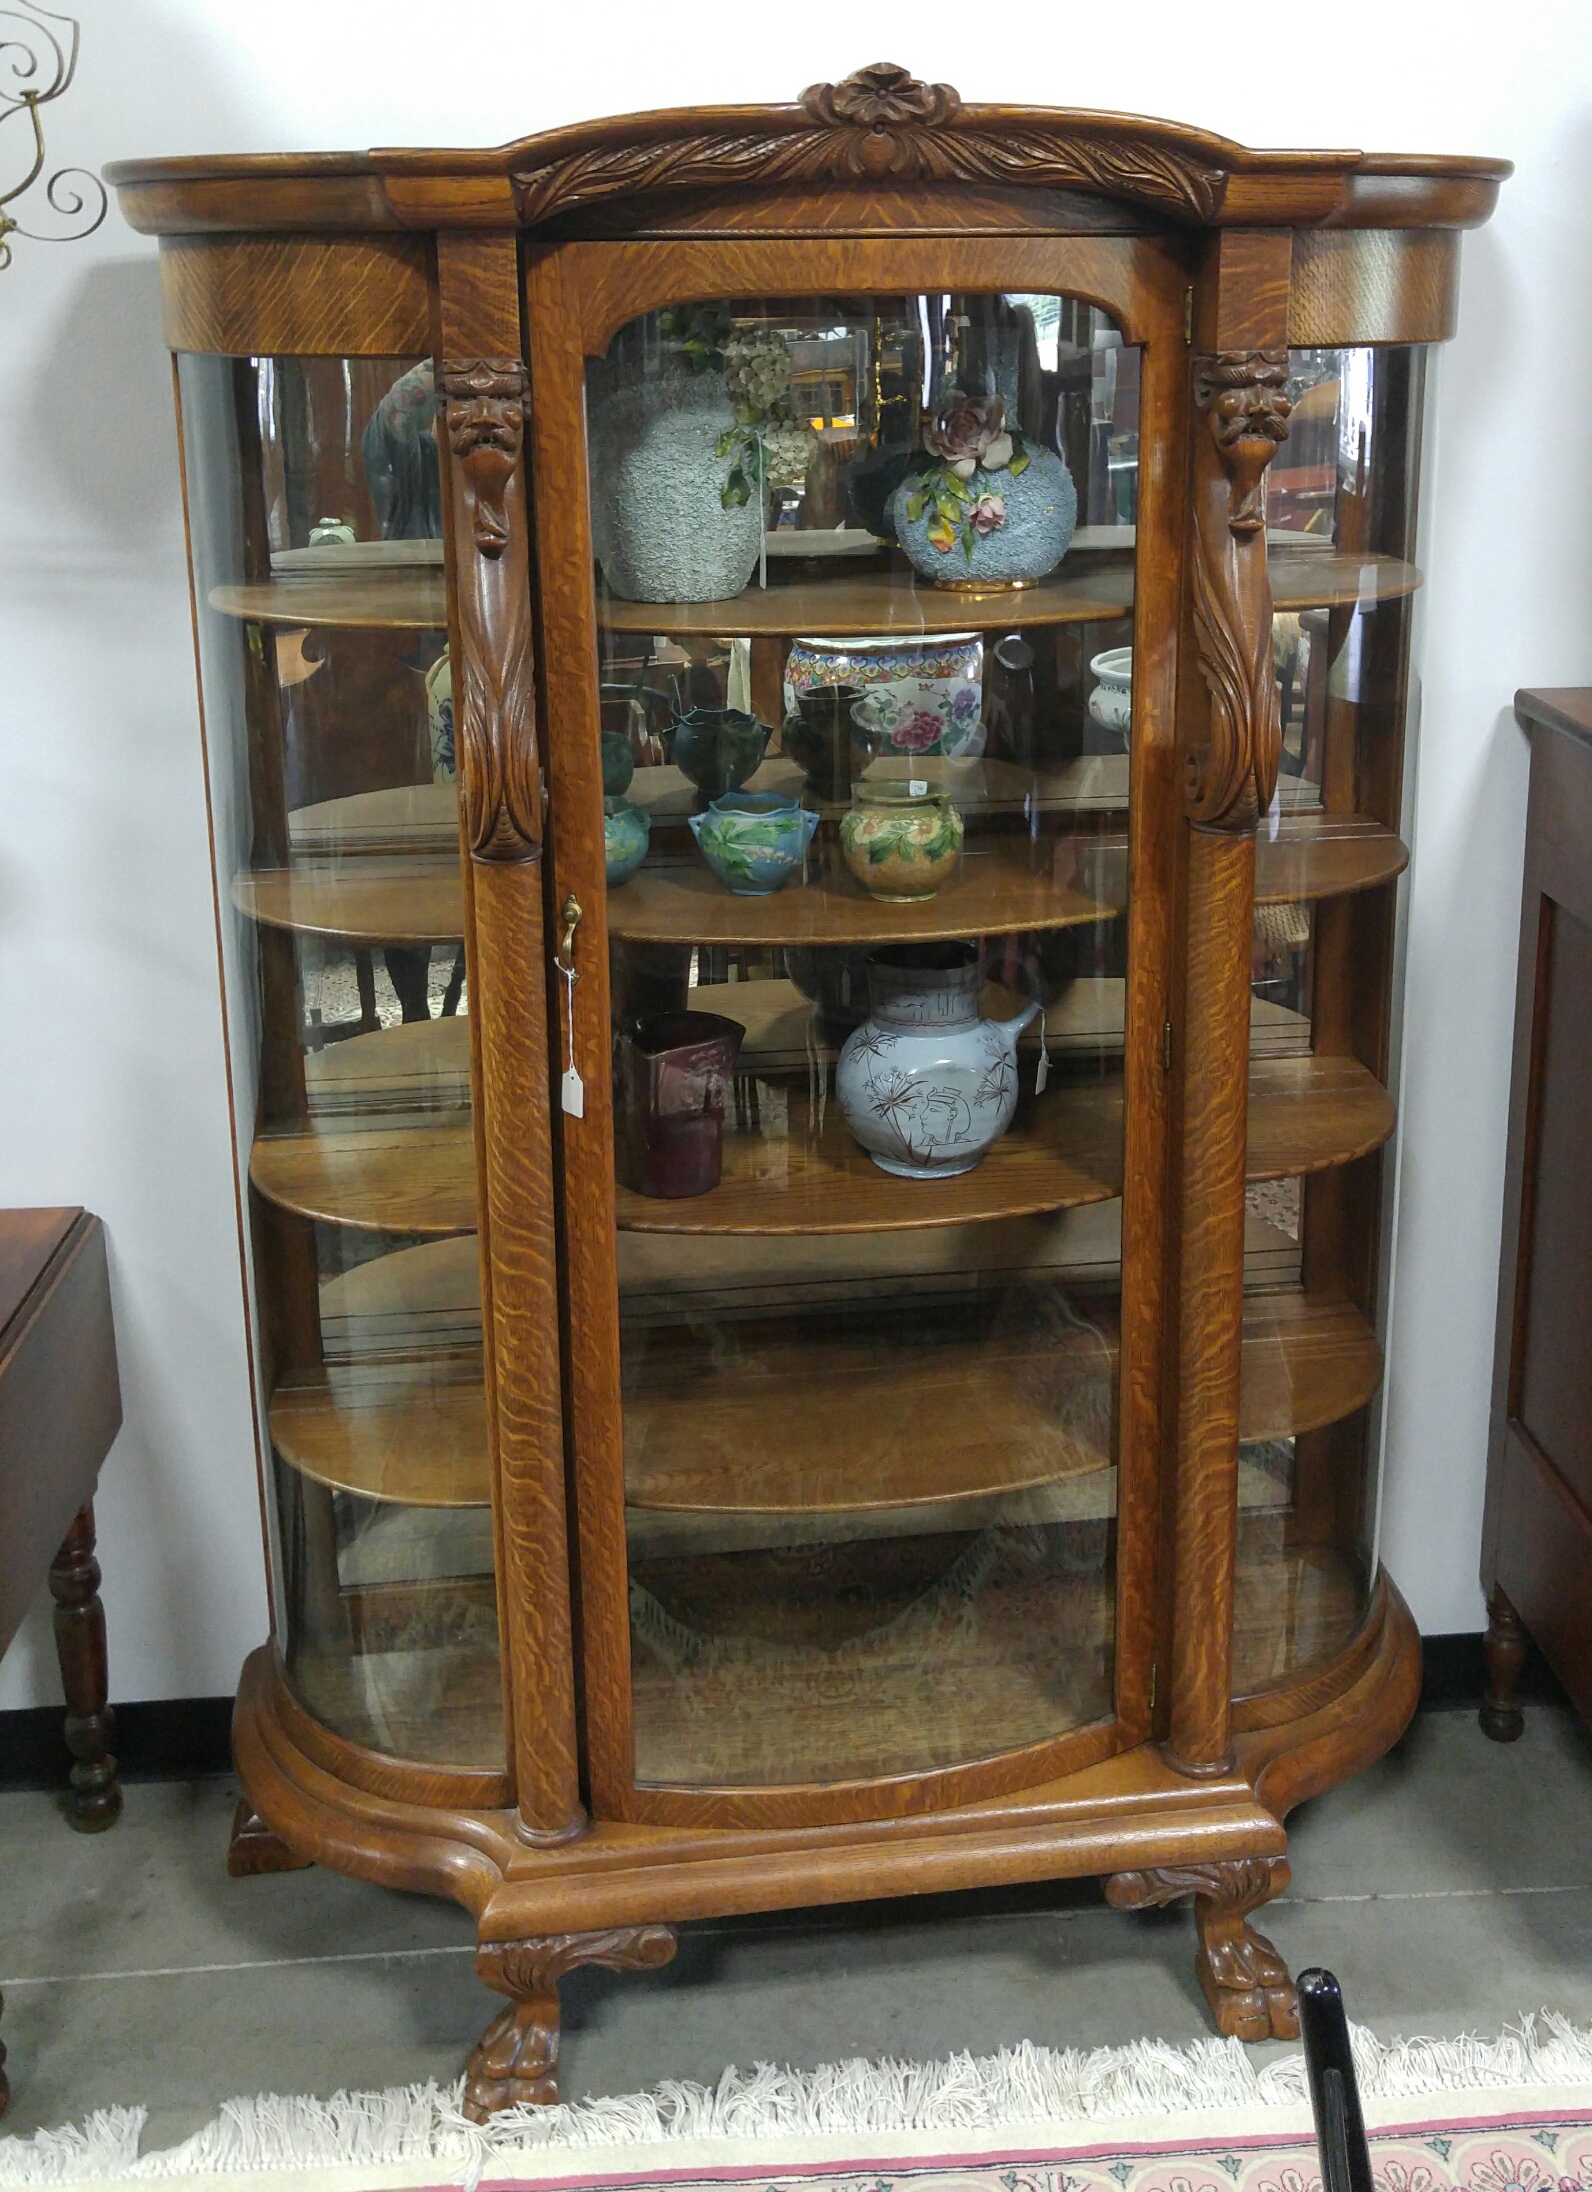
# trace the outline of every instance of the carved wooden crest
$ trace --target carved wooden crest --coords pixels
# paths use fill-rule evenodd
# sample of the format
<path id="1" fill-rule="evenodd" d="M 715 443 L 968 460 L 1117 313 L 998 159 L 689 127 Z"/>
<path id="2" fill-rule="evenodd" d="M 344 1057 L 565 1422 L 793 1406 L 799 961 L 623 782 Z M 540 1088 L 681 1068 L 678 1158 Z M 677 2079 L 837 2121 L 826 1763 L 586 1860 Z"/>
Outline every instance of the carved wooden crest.
<path id="1" fill-rule="evenodd" d="M 1193 221 L 1209 220 L 1217 208 L 1225 177 L 1220 169 L 1129 127 L 1086 128 L 1041 110 L 966 107 L 951 85 L 923 83 L 895 65 L 877 63 L 838 83 L 811 86 L 795 107 L 709 120 L 698 130 L 570 152 L 512 174 L 520 220 L 528 226 L 611 197 L 637 192 L 878 181 L 1023 185 L 1088 190 Z"/>

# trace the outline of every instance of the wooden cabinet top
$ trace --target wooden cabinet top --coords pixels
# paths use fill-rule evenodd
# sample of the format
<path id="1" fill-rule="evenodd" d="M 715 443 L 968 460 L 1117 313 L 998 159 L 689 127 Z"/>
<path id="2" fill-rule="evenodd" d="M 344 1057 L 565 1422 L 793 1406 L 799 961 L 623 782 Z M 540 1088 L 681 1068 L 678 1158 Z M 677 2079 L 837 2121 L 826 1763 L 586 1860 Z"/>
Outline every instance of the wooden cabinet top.
<path id="1" fill-rule="evenodd" d="M 481 150 L 378 149 L 364 153 L 231 156 L 119 162 L 106 170 L 132 226 L 145 232 L 520 229 L 622 233 L 707 230 L 724 222 L 756 225 L 758 201 L 796 193 L 834 197 L 834 225 L 915 226 L 905 209 L 926 188 L 948 187 L 982 201 L 978 225 L 999 224 L 1002 205 L 1032 227 L 1037 199 L 1049 198 L 1051 225 L 1066 228 L 1285 226 L 1384 230 L 1474 227 L 1490 216 L 1508 161 L 1339 150 L 1257 150 L 1184 125 L 1098 111 L 964 103 L 950 85 L 921 83 L 899 67 L 867 67 L 838 85 L 813 85 L 793 105 L 681 109 L 589 122 Z"/>

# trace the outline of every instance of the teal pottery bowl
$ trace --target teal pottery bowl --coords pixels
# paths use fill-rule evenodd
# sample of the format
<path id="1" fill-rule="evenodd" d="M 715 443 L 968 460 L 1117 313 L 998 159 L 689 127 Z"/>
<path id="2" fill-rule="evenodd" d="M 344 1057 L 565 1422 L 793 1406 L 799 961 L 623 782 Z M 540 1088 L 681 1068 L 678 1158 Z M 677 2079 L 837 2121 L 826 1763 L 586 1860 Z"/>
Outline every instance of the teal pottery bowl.
<path id="1" fill-rule="evenodd" d="M 628 882 L 644 862 L 649 846 L 651 819 L 645 811 L 622 799 L 608 797 L 604 802 L 604 824 L 607 886 L 611 889 Z"/>
<path id="2" fill-rule="evenodd" d="M 708 801 L 740 789 L 759 766 L 771 734 L 770 728 L 745 711 L 727 708 L 697 707 L 676 719 L 673 734 L 673 761 Z"/>
<path id="3" fill-rule="evenodd" d="M 713 801 L 707 811 L 687 818 L 706 864 L 733 895 L 771 895 L 802 869 L 818 820 L 818 815 L 781 794 L 733 792 Z"/>

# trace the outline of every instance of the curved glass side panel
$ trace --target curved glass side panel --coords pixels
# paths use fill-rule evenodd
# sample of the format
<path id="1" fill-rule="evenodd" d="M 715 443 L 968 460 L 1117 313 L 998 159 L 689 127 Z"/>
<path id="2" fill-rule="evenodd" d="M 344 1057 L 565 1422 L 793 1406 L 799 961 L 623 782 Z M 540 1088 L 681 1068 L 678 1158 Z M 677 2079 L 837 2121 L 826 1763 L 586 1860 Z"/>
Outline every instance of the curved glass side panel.
<path id="1" fill-rule="evenodd" d="M 587 371 L 589 474 L 596 570 L 612 1030 L 630 1650 L 638 1781 L 688 1786 L 832 1782 L 952 1767 L 1110 1719 L 1113 1678 L 1131 635 L 1135 553 L 1138 355 L 1088 303 L 1049 294 L 710 299 L 633 320 Z"/>
<path id="2" fill-rule="evenodd" d="M 262 1441 L 270 1457 L 277 1640 L 290 1684 L 307 1710 L 334 1732 L 385 1754 L 434 1764 L 498 1770 L 504 1759 L 483 1379 L 462 893 L 432 370 L 429 359 L 182 357 L 178 367 L 239 1173 L 247 1184 L 252 1322 Z"/>
<path id="3" fill-rule="evenodd" d="M 1394 1126 L 1395 1004 L 1399 974 L 1398 879 L 1408 859 L 1403 834 L 1405 740 L 1417 720 L 1410 645 L 1421 575 L 1415 560 L 1424 351 L 1407 347 L 1290 353 L 1291 428 L 1268 473 L 1268 547 L 1284 745 L 1277 799 L 1259 832 L 1254 940 L 1246 1326 L 1241 1408 L 1239 1571 L 1234 1680 L 1240 1695 L 1288 1681 L 1347 1647 L 1367 1615 L 1375 1574 L 1376 1468 L 1381 1372 L 1386 1149 Z"/>

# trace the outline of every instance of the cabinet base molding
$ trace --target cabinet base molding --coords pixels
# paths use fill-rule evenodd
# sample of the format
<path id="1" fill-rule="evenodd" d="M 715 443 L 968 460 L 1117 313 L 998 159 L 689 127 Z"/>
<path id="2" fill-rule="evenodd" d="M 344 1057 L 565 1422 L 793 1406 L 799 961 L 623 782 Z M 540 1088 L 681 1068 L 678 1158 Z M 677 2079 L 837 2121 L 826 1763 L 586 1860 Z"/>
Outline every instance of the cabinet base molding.
<path id="1" fill-rule="evenodd" d="M 476 2123 L 503 2109 L 523 2105 L 552 2105 L 558 2101 L 557 2070 L 561 2032 L 559 1979 L 584 1964 L 615 1970 L 659 1969 L 675 1955 L 676 1936 L 669 1926 L 654 1924 L 482 1944 L 477 1955 L 477 1972 L 484 1984 L 509 1997 L 509 2006 L 492 2020 L 469 2061 L 463 2111 Z"/>
<path id="2" fill-rule="evenodd" d="M 227 1854 L 227 1869 L 230 1876 L 240 1878 L 312 1867 L 312 1860 L 297 1854 L 270 1829 L 254 1810 L 246 1795 L 239 1800 L 234 1813 Z"/>
<path id="3" fill-rule="evenodd" d="M 1178 1774 L 1147 1741 L 1032 1788 L 945 1810 L 825 1826 L 665 1825 L 597 1818 L 578 1841 L 533 1850 L 519 1836 L 512 1808 L 460 1803 L 458 1775 L 349 1752 L 371 1786 L 335 1770 L 341 1738 L 309 1725 L 270 1646 L 246 1662 L 234 1724 L 234 1753 L 247 1798 L 238 1849 L 284 1849 L 266 1818 L 318 1863 L 380 1884 L 448 1896 L 469 1910 L 478 1928 L 478 1972 L 507 2001 L 472 2056 L 466 2098 L 473 2114 L 556 2099 L 560 1977 L 586 1963 L 619 1970 L 658 1968 L 674 1953 L 674 1925 L 758 1911 L 1070 1878 L 1102 1877 L 1117 1908 L 1142 1908 L 1193 1895 L 1199 1933 L 1198 1974 L 1220 2031 L 1249 2041 L 1291 2036 L 1296 2008 L 1289 1973 L 1248 1917 L 1288 1881 L 1284 1819 L 1293 1806 L 1362 1770 L 1398 1740 L 1418 1703 L 1421 1646 L 1407 1607 L 1386 1577 L 1378 1582 L 1364 1632 L 1338 1660 L 1265 1697 L 1265 1724 L 1237 1726 L 1234 1769 L 1222 1779 L 1191 1780 Z"/>
<path id="4" fill-rule="evenodd" d="M 1130 1910 L 1166 1905 L 1192 1893 L 1200 1941 L 1194 1969 L 1220 2032 L 1247 2042 L 1299 2037 L 1297 1996 L 1287 1968 L 1270 1941 L 1248 1924 L 1248 1914 L 1288 1885 L 1291 1870 L 1285 1857 L 1259 1857 L 1118 1873 L 1106 1880 L 1105 1895 L 1114 1908 Z"/>

